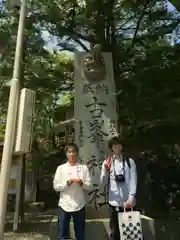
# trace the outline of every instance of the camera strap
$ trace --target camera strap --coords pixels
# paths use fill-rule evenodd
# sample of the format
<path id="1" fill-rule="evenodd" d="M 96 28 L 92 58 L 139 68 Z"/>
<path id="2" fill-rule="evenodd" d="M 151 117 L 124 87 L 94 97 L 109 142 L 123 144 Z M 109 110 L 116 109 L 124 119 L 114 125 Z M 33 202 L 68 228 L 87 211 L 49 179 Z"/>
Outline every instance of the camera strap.
<path id="1" fill-rule="evenodd" d="M 131 168 L 130 161 L 129 157 L 124 157 L 123 155 L 123 171 L 125 174 L 125 163 L 126 161 L 130 171 Z M 109 170 L 108 178 L 108 182 L 107 186 L 108 186 L 106 189 L 106 198 L 108 199 L 109 192 L 108 194 L 109 190 L 110 176 L 110 172 Z M 115 176 L 118 176 L 116 174 L 114 161 L 115 159 L 116 158 L 112 159 L 114 172 Z"/>
<path id="2" fill-rule="evenodd" d="M 125 161 L 127 164 L 129 169 L 131 169 L 130 161 L 129 157 L 127 157 L 123 156 L 123 161 L 122 159 L 123 163 L 123 175 L 125 175 Z M 115 176 L 117 176 L 115 168 L 115 164 L 114 163 L 115 157 L 112 162 L 113 162 L 113 168 Z"/>
<path id="3" fill-rule="evenodd" d="M 123 167 L 123 175 L 125 175 L 125 163 L 126 159 L 125 161 L 124 156 L 122 161 Z M 113 165 L 114 175 L 117 176 L 115 168 L 115 164 L 114 163 L 115 159 L 113 159 Z"/>

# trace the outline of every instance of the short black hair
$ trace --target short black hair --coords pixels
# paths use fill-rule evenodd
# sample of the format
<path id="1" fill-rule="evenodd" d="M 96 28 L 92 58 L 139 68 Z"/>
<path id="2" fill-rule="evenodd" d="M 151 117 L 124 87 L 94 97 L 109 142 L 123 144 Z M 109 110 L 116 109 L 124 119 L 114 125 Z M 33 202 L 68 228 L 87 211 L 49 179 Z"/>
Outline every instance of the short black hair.
<path id="1" fill-rule="evenodd" d="M 67 153 L 67 150 L 70 148 L 75 148 L 76 152 L 78 152 L 78 148 L 76 144 L 73 142 L 67 142 L 65 145 L 64 150 L 65 148 L 65 153 Z"/>
<path id="2" fill-rule="evenodd" d="M 112 150 L 112 146 L 114 145 L 118 145 L 119 144 L 123 146 L 121 147 L 124 147 L 124 143 L 123 140 L 116 136 L 117 137 L 112 137 L 108 142 L 108 147 L 111 151 Z"/>

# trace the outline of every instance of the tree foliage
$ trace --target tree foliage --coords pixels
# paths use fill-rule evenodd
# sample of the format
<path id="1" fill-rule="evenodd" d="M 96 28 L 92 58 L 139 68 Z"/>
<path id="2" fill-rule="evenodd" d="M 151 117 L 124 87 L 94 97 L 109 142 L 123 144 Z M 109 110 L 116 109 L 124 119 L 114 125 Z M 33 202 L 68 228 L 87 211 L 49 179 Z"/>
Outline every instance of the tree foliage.
<path id="1" fill-rule="evenodd" d="M 123 134 L 132 147 L 144 150 L 151 149 L 164 144 L 172 145 L 179 142 L 180 123 L 179 104 L 180 106 L 179 61 L 180 46 L 177 41 L 179 34 L 179 25 L 180 19 L 177 13 L 168 11 L 167 1 L 155 0 L 139 0 L 135 1 L 127 0 L 122 1 L 104 0 L 34 0 L 29 3 L 26 21 L 25 41 L 26 51 L 24 62 L 24 85 L 37 91 L 36 138 L 49 140 L 54 138 L 51 131 L 55 123 L 64 119 L 65 112 L 60 105 L 60 95 L 73 90 L 73 75 L 72 60 L 67 59 L 65 55 L 60 54 L 60 50 L 77 51 L 89 51 L 90 47 L 97 43 L 102 45 L 103 51 L 112 52 L 114 68 L 114 74 L 117 97 L 119 120 L 124 129 Z M 7 8 L 1 8 L 0 15 L 0 44 L 1 60 L 0 69 L 1 97 L 1 114 L 4 114 L 7 104 L 8 88 L 3 84 L 10 79 L 12 75 L 13 62 L 18 18 L 18 11 L 13 11 Z M 57 44 L 56 51 L 51 52 L 45 48 L 46 42 L 42 35 L 43 32 L 51 35 Z M 171 1 L 178 8 L 178 1 Z M 70 92 L 70 100 L 74 100 Z M 158 158 L 162 160 L 162 155 Z"/>
<path id="2" fill-rule="evenodd" d="M 58 109 L 60 92 L 73 89 L 73 74 L 72 63 L 63 55 L 58 52 L 49 52 L 45 47 L 45 41 L 42 36 L 42 32 L 47 32 L 56 39 L 57 45 L 61 50 L 67 50 L 74 51 L 78 50 L 89 51 L 89 46 L 98 43 L 102 45 L 104 51 L 111 51 L 113 56 L 115 82 L 116 86 L 118 107 L 120 122 L 124 127 L 126 137 L 133 140 L 146 138 L 148 144 L 154 142 L 153 138 L 157 139 L 157 144 L 167 141 L 171 142 L 176 141 L 178 134 L 173 133 L 179 129 L 179 115 L 178 111 L 179 107 L 179 83 L 178 79 L 179 73 L 179 44 L 174 44 L 172 36 L 169 41 L 165 38 L 172 35 L 178 37 L 179 16 L 177 14 L 168 12 L 167 1 L 111 1 L 107 0 L 97 1 L 77 1 L 65 0 L 47 1 L 42 0 L 30 2 L 28 9 L 28 13 L 26 19 L 26 29 L 25 33 L 26 53 L 24 61 L 24 85 L 37 91 L 37 111 L 40 115 L 39 120 L 44 127 L 42 120 L 47 116 L 52 118 L 54 109 Z M 18 11 L 13 11 L 8 8 L 1 8 L 0 32 L 1 38 L 0 44 L 1 50 L 1 64 L 0 68 L 1 74 L 1 96 L 2 106 L 6 106 L 8 93 L 8 89 L 3 87 L 3 83 L 10 80 L 12 73 L 14 53 L 18 19 Z M 46 120 L 48 127 L 52 124 L 51 120 Z"/>
<path id="3" fill-rule="evenodd" d="M 156 147 L 165 144 L 172 144 L 179 142 L 179 132 L 180 128 L 179 121 L 179 98 L 180 94 L 179 89 L 179 44 L 177 43 L 180 17 L 174 12 L 168 12 L 168 8 L 167 1 L 159 1 L 155 0 L 145 1 L 132 1 L 128 0 L 122 1 L 115 1 L 105 0 L 97 1 L 93 0 L 83 1 L 60 0 L 52 1 L 48 1 L 40 0 L 34 4 L 34 9 L 38 10 L 35 14 L 42 28 L 47 30 L 50 34 L 56 38 L 58 47 L 71 51 L 75 51 L 78 49 L 82 51 L 88 51 L 91 45 L 98 43 L 102 45 L 103 51 L 112 52 L 114 68 L 114 75 L 116 87 L 119 118 L 120 122 L 124 129 L 123 133 L 132 148 L 144 150 L 151 149 L 158 160 L 154 162 L 149 158 L 146 159 L 147 166 L 145 171 L 159 187 L 152 187 L 152 195 L 159 193 L 159 202 L 161 202 L 160 196 L 168 196 L 165 201 L 169 201 L 170 192 L 175 196 L 177 191 L 170 182 L 169 177 L 171 171 L 167 171 L 168 162 L 170 158 L 161 151 Z M 157 168 L 163 174 L 158 177 L 156 172 Z M 173 159 L 173 167 L 177 164 Z"/>
<path id="4" fill-rule="evenodd" d="M 111 1 L 107 0 L 97 1 L 72 1 L 68 0 L 60 1 L 47 1 L 41 0 L 34 3 L 32 11 L 35 19 L 38 19 L 40 26 L 56 38 L 58 47 L 71 51 L 81 50 L 88 51 L 90 46 L 97 43 L 101 44 L 104 51 L 111 51 L 113 56 L 115 83 L 118 94 L 117 98 L 120 116 L 120 123 L 124 126 L 126 138 L 133 140 L 147 139 L 148 144 L 154 143 L 154 138 L 157 139 L 157 145 L 166 141 L 175 141 L 174 129 L 179 129 L 179 115 L 178 110 L 179 106 L 178 89 L 179 62 L 178 58 L 179 46 L 178 44 L 172 46 L 174 43 L 172 36 L 169 41 L 167 39 L 172 33 L 177 37 L 178 33 L 179 17 L 175 14 L 168 11 L 167 1 Z"/>
<path id="5" fill-rule="evenodd" d="M 178 44 L 172 46 L 173 38 L 167 39 L 173 33 L 175 37 L 178 37 L 178 32 L 179 18 L 177 14 L 168 12 L 167 1 L 122 1 L 111 1 L 107 0 L 97 1 L 75 1 L 65 0 L 47 1 L 41 0 L 30 2 L 28 8 L 28 12 L 26 19 L 26 54 L 24 68 L 25 69 L 24 80 L 26 86 L 37 91 L 37 111 L 44 116 L 53 116 L 53 109 L 58 109 L 58 100 L 61 91 L 73 90 L 73 72 L 72 65 L 66 57 L 58 52 L 51 53 L 44 47 L 46 43 L 42 36 L 42 32 L 47 32 L 56 39 L 57 45 L 60 49 L 65 50 L 74 51 L 78 50 L 89 51 L 89 46 L 98 43 L 102 45 L 104 51 L 111 51 L 113 56 L 115 82 L 116 86 L 118 107 L 118 112 L 120 112 L 120 122 L 124 127 L 125 137 L 131 139 L 146 139 L 148 144 L 152 143 L 155 136 L 157 144 L 162 143 L 167 140 L 171 142 L 175 141 L 178 134 L 174 135 L 175 129 L 179 129 L 179 115 L 178 111 L 179 105 L 178 90 L 179 85 L 178 80 L 179 70 L 178 66 L 179 62 L 178 58 L 179 48 Z M 1 81 L 5 81 L 11 78 L 12 72 L 14 49 L 15 44 L 18 18 L 18 13 L 14 14 L 10 9 L 1 9 L 1 49 L 4 49 L 4 55 L 1 56 L 4 60 L 1 66 Z M 8 90 L 3 88 L 3 93 L 1 98 L 4 102 L 7 98 Z M 11 41 L 11 46 L 7 47 L 8 37 Z M 48 126 L 50 126 L 49 120 L 47 120 Z"/>
<path id="6" fill-rule="evenodd" d="M 23 51 L 22 68 L 21 80 L 22 86 L 29 88 L 36 91 L 36 114 L 34 124 L 34 132 L 33 155 L 32 154 L 33 162 L 33 169 L 37 170 L 44 161 L 44 156 L 52 152 L 57 151 L 56 137 L 53 130 L 55 125 L 60 121 L 65 120 L 65 107 L 61 106 L 61 96 L 64 91 L 71 91 L 73 83 L 73 74 L 72 61 L 70 57 L 60 51 L 54 52 L 47 48 L 47 40 L 43 38 L 42 29 L 39 25 L 39 22 L 36 18 L 33 12 L 29 12 L 26 17 L 25 22 L 25 31 Z M 5 86 L 10 80 L 12 76 L 14 57 L 17 31 L 18 25 L 19 12 L 17 9 L 13 9 L 3 6 L 5 7 L 0 9 L 0 51 L 1 55 L 0 74 L 0 79 L 1 83 L 0 90 L 0 99 L 1 103 L 0 108 L 0 113 L 2 119 L 6 118 L 9 92 L 9 86 Z M 5 127 L 5 123 L 1 121 L 0 127 L 2 138 L 4 135 Z"/>

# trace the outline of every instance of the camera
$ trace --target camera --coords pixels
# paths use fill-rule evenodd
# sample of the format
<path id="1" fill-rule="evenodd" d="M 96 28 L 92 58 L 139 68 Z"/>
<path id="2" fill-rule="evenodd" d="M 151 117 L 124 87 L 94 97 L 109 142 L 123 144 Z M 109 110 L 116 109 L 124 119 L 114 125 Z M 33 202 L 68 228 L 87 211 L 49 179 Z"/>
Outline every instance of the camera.
<path id="1" fill-rule="evenodd" d="M 113 160 L 113 165 L 115 177 L 115 181 L 121 183 L 125 182 L 125 163 L 123 159 L 123 173 L 121 174 L 116 174 L 114 163 L 114 162 Z"/>
<path id="2" fill-rule="evenodd" d="M 122 174 L 118 174 L 120 175 L 115 175 L 115 181 L 118 182 L 125 182 L 125 176 Z"/>

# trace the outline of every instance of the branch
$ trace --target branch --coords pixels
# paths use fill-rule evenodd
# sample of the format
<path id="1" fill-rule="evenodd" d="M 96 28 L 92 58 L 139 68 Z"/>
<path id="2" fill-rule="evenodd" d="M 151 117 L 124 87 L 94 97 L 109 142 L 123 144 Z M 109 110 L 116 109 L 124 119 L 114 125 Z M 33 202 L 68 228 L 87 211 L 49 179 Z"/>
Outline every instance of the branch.
<path id="1" fill-rule="evenodd" d="M 126 20 L 123 24 L 114 31 L 114 33 L 118 32 L 119 30 L 123 28 L 124 24 L 125 25 L 130 21 L 136 17 L 137 16 L 131 16 L 130 18 Z"/>
<path id="2" fill-rule="evenodd" d="M 55 18 L 50 18 L 49 21 L 50 23 L 55 25 L 56 26 L 56 30 L 52 31 L 52 29 L 48 29 L 48 31 L 54 35 L 53 33 L 56 33 L 56 37 L 57 36 L 61 38 L 62 38 L 62 35 L 71 37 L 74 41 L 78 43 L 85 51 L 89 51 L 86 47 L 82 42 L 78 42 L 79 40 L 80 39 L 85 41 L 90 42 L 94 44 L 98 44 L 98 43 L 94 38 L 93 36 L 85 36 L 78 32 L 73 30 L 71 27 L 62 26 L 60 25 L 59 27 L 59 22 L 57 22 Z M 31 15 L 31 20 L 33 20 L 33 22 L 41 22 L 46 21 L 46 20 L 48 16 L 45 14 L 40 14 L 34 13 L 32 14 Z M 83 44 L 83 47 L 82 45 Z"/>
<path id="3" fill-rule="evenodd" d="M 70 37 L 69 36 L 68 41 L 71 39 L 81 46 L 85 52 L 88 52 L 89 50 L 81 41 L 80 39 Z"/>
<path id="4" fill-rule="evenodd" d="M 149 0 L 146 0 L 146 2 L 143 8 L 139 18 L 137 24 L 134 34 L 133 39 L 132 37 L 132 42 L 131 47 L 133 47 L 135 43 L 135 41 L 138 31 L 140 27 L 140 24 L 143 18 L 149 3 Z"/>
<path id="5" fill-rule="evenodd" d="M 91 36 L 87 37 L 83 35 L 78 32 L 77 32 L 72 29 L 67 27 L 62 27 L 62 26 L 58 29 L 64 32 L 66 34 L 64 35 L 70 36 L 73 40 L 77 41 L 79 39 L 89 42 L 93 43 L 94 44 L 98 44 L 98 42 Z"/>

